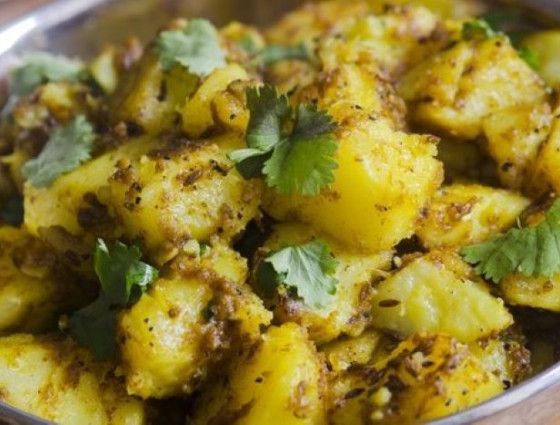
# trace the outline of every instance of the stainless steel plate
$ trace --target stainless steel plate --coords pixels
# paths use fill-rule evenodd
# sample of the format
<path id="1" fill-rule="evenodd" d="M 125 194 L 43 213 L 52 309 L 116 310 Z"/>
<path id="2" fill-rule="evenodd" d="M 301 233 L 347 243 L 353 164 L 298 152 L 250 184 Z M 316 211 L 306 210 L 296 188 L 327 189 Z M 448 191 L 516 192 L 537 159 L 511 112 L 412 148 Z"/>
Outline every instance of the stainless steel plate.
<path id="1" fill-rule="evenodd" d="M 145 40 L 152 37 L 157 29 L 171 17 L 182 16 L 204 16 L 219 24 L 235 19 L 257 24 L 266 24 L 297 3 L 297 0 L 147 0 L 140 2 L 136 0 L 57 0 L 22 17 L 0 29 L 0 76 L 7 69 L 18 51 L 40 48 L 71 55 L 89 58 L 103 45 L 123 41 L 131 32 Z M 454 415 L 432 422 L 431 425 L 448 425 L 471 424 L 487 418 L 489 424 L 494 423 L 490 418 L 502 413 L 537 394 L 560 383 L 560 363 L 540 374 L 507 391 L 502 395 Z M 0 421 L 12 425 L 45 425 L 52 424 L 0 402 Z M 556 0 L 525 0 L 541 11 L 545 19 L 560 22 L 560 2 Z"/>

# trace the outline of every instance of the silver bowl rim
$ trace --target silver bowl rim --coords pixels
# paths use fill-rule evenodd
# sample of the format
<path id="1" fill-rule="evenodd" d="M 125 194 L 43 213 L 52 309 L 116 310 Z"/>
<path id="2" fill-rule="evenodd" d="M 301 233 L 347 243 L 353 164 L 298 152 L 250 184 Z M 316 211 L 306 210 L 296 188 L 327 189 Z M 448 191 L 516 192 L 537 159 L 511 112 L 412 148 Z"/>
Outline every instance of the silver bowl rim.
<path id="1" fill-rule="evenodd" d="M 45 5 L 34 9 L 0 28 L 0 60 L 24 41 L 34 34 L 54 29 L 58 26 L 91 11 L 97 7 L 115 0 L 57 0 Z M 428 423 L 428 425 L 462 425 L 489 418 L 510 408 L 560 383 L 560 361 L 537 375 L 506 391 L 502 394 L 477 405 L 454 414 Z M 0 419 L 12 420 L 14 424 L 31 425 L 48 425 L 52 423 L 0 401 Z"/>

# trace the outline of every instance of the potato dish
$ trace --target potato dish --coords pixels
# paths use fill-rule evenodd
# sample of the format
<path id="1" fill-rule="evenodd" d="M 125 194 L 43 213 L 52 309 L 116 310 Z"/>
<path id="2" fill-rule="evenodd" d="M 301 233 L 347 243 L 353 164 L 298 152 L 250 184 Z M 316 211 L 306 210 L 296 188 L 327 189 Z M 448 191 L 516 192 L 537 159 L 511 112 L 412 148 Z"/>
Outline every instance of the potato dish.
<path id="1" fill-rule="evenodd" d="M 263 425 L 359 425 L 420 423 L 450 415 L 483 402 L 547 368 L 557 360 L 560 310 L 560 107 L 557 94 L 560 87 L 560 30 L 538 28 L 517 9 L 487 6 L 474 0 L 331 0 L 303 5 L 266 29 L 235 22 L 219 28 L 203 18 L 175 19 L 143 47 L 134 37 L 122 45 L 108 46 L 89 62 L 44 52 L 25 52 L 6 77 L 0 131 L 0 401 L 62 425 Z"/>

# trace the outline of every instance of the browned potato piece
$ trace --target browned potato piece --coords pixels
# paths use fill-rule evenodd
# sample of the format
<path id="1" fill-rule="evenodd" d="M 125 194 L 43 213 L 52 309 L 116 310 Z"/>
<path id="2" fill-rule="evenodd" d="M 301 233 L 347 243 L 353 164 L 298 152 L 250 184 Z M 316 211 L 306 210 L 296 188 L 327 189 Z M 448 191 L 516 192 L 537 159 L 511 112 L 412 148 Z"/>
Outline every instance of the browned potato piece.
<path id="1" fill-rule="evenodd" d="M 542 145 L 537 157 L 533 170 L 533 174 L 531 184 L 531 188 L 539 192 L 546 192 L 550 190 L 560 193 L 560 105 L 557 105 L 553 113 L 552 128 L 548 140 Z"/>
<path id="2" fill-rule="evenodd" d="M 331 377 L 330 392 L 330 423 L 334 425 L 371 425 L 376 423 L 389 424 L 409 424 L 422 422 L 448 415 L 477 404 L 502 392 L 503 386 L 499 378 L 490 372 L 486 371 L 481 363 L 469 352 L 467 347 L 449 336 L 439 335 L 416 335 L 404 341 L 386 358 L 376 363 L 352 368 Z"/>
<path id="3" fill-rule="evenodd" d="M 108 362 L 97 362 L 88 351 L 77 346 L 71 339 L 60 334 L 38 337 L 23 334 L 0 338 L 0 399 L 7 404 L 20 408 L 46 419 L 64 425 L 86 424 L 91 425 L 146 425 L 148 421 L 148 410 L 144 403 L 128 395 L 122 383 L 114 374 L 114 365 Z"/>
<path id="4" fill-rule="evenodd" d="M 509 108 L 544 102 L 547 98 L 547 92 L 543 81 L 518 54 L 506 37 L 497 37 L 482 41 L 461 41 L 424 61 L 407 73 L 399 83 L 398 90 L 409 106 L 411 120 L 441 134 L 463 139 L 473 139 L 481 135 L 483 120 L 493 114 Z"/>
<path id="5" fill-rule="evenodd" d="M 375 292 L 374 283 L 382 279 L 385 271 L 390 269 L 393 252 L 389 251 L 373 254 L 364 254 L 356 253 L 329 238 L 315 232 L 308 226 L 295 223 L 288 223 L 275 226 L 274 231 L 265 243 L 259 254 L 264 255 L 270 251 L 278 250 L 285 246 L 305 244 L 316 239 L 326 242 L 338 263 L 337 269 L 334 276 L 338 281 L 336 292 L 333 296 L 331 305 L 320 310 L 307 306 L 300 298 L 280 287 L 274 298 L 265 301 L 273 310 L 277 321 L 281 323 L 290 322 L 295 322 L 307 328 L 311 340 L 319 344 L 333 340 L 342 335 L 359 336 L 371 323 L 370 306 Z"/>
<path id="6" fill-rule="evenodd" d="M 244 181 L 226 155 L 226 151 L 242 143 L 238 135 L 227 134 L 216 139 L 194 142 L 180 138 L 160 140 L 147 136 L 132 141 L 85 164 L 73 171 L 58 178 L 50 188 L 38 189 L 27 183 L 25 190 L 25 224 L 32 234 L 38 235 L 41 230 L 59 226 L 72 235 L 89 238 L 93 236 L 114 237 L 126 236 L 130 239 L 141 238 L 147 253 L 154 262 L 162 264 L 176 256 L 186 241 L 192 238 L 205 242 L 215 235 L 228 242 L 241 231 L 250 220 L 260 215 L 261 181 Z"/>
<path id="7" fill-rule="evenodd" d="M 513 189 L 520 190 L 530 181 L 532 171 L 540 146 L 548 137 L 550 132 L 552 119 L 552 112 L 549 104 L 545 102 L 536 104 L 510 108 L 494 114 L 483 120 L 483 131 L 486 139 L 489 153 L 495 159 L 498 170 L 498 175 L 502 184 L 506 187 Z"/>
<path id="8" fill-rule="evenodd" d="M 134 306 L 120 314 L 118 324 L 120 355 L 129 393 L 144 398 L 162 398 L 190 394 L 204 383 L 208 376 L 212 376 L 223 368 L 223 363 L 233 351 L 241 349 L 260 337 L 260 327 L 268 325 L 272 315 L 262 305 L 261 301 L 244 282 L 247 274 L 247 266 L 237 253 L 225 247 L 214 246 L 204 258 L 188 256 L 176 259 L 168 272 L 154 283 L 149 290 Z"/>
<path id="9" fill-rule="evenodd" d="M 39 240 L 29 235 L 26 231 L 6 226 L 0 226 L 0 334 L 19 332 L 41 332 L 56 329 L 60 314 L 85 305 L 94 294 L 92 290 L 69 271 L 66 267 L 62 266 L 59 260 L 49 247 Z"/>
<path id="10" fill-rule="evenodd" d="M 271 327 L 252 348 L 239 354 L 218 380 L 209 384 L 196 401 L 193 417 L 189 423 L 193 425 L 230 424 L 243 425 L 264 424 L 303 425 L 326 425 L 327 421 L 324 402 L 325 388 L 325 371 L 313 345 L 308 340 L 305 330 L 294 323 L 289 323 L 278 327 Z"/>
<path id="11" fill-rule="evenodd" d="M 454 184 L 440 189 L 433 198 L 431 204 L 425 211 L 423 219 L 417 233 L 423 245 L 430 249 L 437 248 L 458 247 L 481 242 L 498 233 L 505 231 L 514 226 L 521 213 L 528 207 L 531 201 L 523 196 L 516 192 L 479 185 L 473 185 Z"/>

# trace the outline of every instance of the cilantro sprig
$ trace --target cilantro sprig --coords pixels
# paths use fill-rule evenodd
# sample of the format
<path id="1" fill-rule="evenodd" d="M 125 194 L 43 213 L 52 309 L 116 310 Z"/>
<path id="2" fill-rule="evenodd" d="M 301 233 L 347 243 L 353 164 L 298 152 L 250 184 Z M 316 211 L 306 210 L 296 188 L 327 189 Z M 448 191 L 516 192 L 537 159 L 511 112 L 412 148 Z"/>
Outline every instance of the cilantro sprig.
<path id="1" fill-rule="evenodd" d="M 177 65 L 188 68 L 189 72 L 202 76 L 206 76 L 216 69 L 226 65 L 225 55 L 221 47 L 217 30 L 209 21 L 202 19 L 192 19 L 188 24 L 186 28 L 181 31 L 165 31 L 160 34 L 156 41 L 156 49 L 159 55 L 160 62 L 164 70 L 168 70 Z"/>
<path id="2" fill-rule="evenodd" d="M 292 109 L 286 96 L 279 96 L 273 86 L 265 85 L 259 89 L 251 88 L 247 90 L 247 103 L 251 114 L 246 137 L 247 148 L 233 151 L 228 155 L 244 178 L 248 179 L 264 175 L 267 184 L 281 194 L 299 193 L 305 196 L 315 196 L 320 193 L 321 189 L 330 185 L 334 180 L 334 170 L 337 166 L 334 156 L 339 147 L 333 133 L 338 126 L 326 112 L 320 111 L 313 104 L 301 104 Z"/>
<path id="3" fill-rule="evenodd" d="M 11 72 L 9 80 L 9 97 L 5 105 L 1 110 L 1 115 L 6 116 L 10 113 L 19 98 L 30 93 L 37 87 L 48 82 L 53 82 L 68 81 L 72 82 L 83 81 L 87 79 L 88 73 L 85 65 L 81 62 L 44 52 L 31 52 L 21 55 L 22 65 L 16 68 Z"/>
<path id="4" fill-rule="evenodd" d="M 529 277 L 550 277 L 560 271 L 560 201 L 556 201 L 547 213 L 544 220 L 537 226 L 520 229 L 515 228 L 504 234 L 495 236 L 483 243 L 469 246 L 462 249 L 461 254 L 467 262 L 475 266 L 475 272 L 498 284 L 506 275 L 517 272 Z"/>
<path id="5" fill-rule="evenodd" d="M 66 126 L 55 130 L 46 144 L 39 156 L 26 162 L 22 168 L 22 175 L 30 181 L 35 187 L 40 188 L 48 187 L 61 175 L 73 170 L 86 161 L 90 159 L 95 137 L 93 128 L 84 116 L 78 116 Z"/>
<path id="6" fill-rule="evenodd" d="M 117 241 L 111 249 L 102 239 L 98 239 L 95 249 L 94 258 L 94 267 L 101 284 L 101 290 L 97 299 L 91 304 L 73 314 L 70 320 L 70 332 L 77 342 L 91 350 L 95 356 L 102 359 L 112 356 L 116 349 L 116 309 L 134 304 L 147 289 L 151 283 L 158 278 L 158 270 L 151 266 L 141 261 L 141 251 L 137 245 L 128 246 Z"/>
<path id="7" fill-rule="evenodd" d="M 332 295 L 336 293 L 337 279 L 333 276 L 339 263 L 331 254 L 328 245 L 320 241 L 314 241 L 303 245 L 289 246 L 274 252 L 269 255 L 261 262 L 257 274 L 258 283 L 267 297 L 272 297 L 279 286 L 284 285 L 295 290 L 297 294 L 309 307 L 320 310 L 328 307 L 332 300 Z"/>

